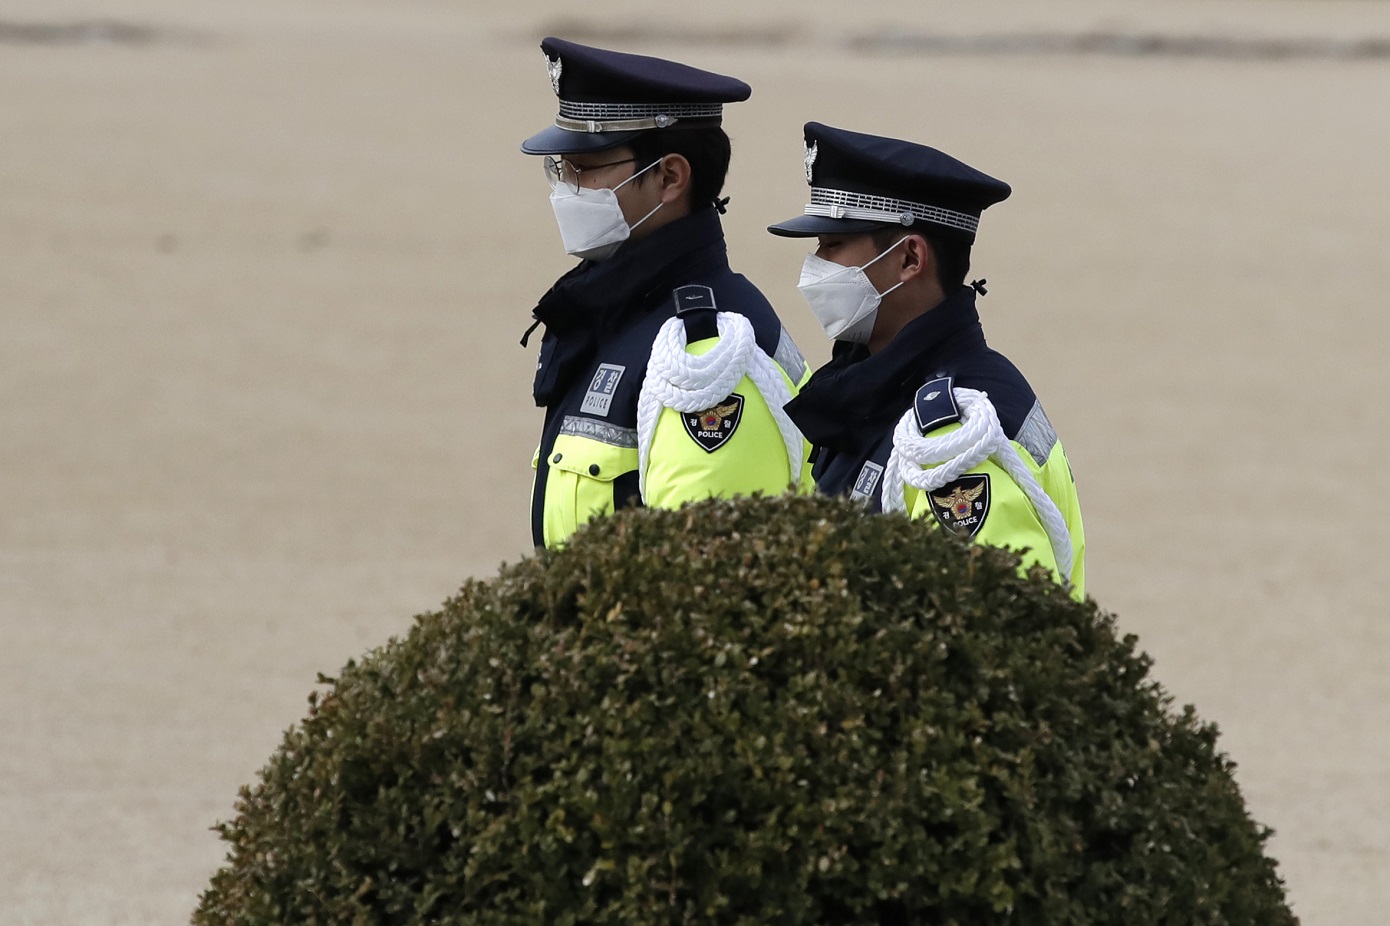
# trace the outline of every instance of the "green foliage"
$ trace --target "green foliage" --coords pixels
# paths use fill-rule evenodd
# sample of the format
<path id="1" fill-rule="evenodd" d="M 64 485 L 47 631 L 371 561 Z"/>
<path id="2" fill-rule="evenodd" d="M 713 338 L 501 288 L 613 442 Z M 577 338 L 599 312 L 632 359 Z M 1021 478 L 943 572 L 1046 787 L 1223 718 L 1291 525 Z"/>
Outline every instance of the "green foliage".
<path id="1" fill-rule="evenodd" d="M 863 514 L 849 503 L 812 497 L 707 502 L 672 512 L 635 510 L 592 523 L 562 553 L 544 553 L 465 587 L 437 613 L 420 616 L 408 635 L 347 666 L 285 740 L 219 832 L 232 848 L 194 915 L 195 924 L 516 924 L 994 924 L 1293 924 L 1273 862 L 1261 851 L 1268 832 L 1250 821 L 1213 727 L 1172 708 L 1131 637 L 1117 638 L 1112 618 L 1073 600 L 1039 573 L 1022 580 L 1009 553 L 965 545 L 918 522 Z"/>

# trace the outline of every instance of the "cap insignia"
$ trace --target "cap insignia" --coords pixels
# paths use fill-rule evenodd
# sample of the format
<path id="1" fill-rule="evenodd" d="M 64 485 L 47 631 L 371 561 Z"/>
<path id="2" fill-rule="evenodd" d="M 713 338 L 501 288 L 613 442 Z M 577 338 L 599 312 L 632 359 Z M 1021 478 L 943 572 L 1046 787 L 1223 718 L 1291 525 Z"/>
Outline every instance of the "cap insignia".
<path id="1" fill-rule="evenodd" d="M 559 86 L 562 69 L 562 60 L 558 57 L 551 59 L 547 54 L 546 58 L 548 74 L 555 94 L 559 96 L 560 90 Z"/>
<path id="2" fill-rule="evenodd" d="M 818 155 L 818 143 L 814 142 L 806 147 L 804 161 L 805 173 L 807 184 L 813 183 L 813 166 Z"/>

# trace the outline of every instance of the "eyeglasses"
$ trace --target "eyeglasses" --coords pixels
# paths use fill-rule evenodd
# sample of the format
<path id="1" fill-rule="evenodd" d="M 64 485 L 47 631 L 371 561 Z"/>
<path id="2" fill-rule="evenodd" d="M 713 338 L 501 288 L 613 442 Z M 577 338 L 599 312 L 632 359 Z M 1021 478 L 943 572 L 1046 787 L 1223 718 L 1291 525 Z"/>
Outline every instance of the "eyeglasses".
<path id="1" fill-rule="evenodd" d="M 567 160 L 545 155 L 543 162 L 546 177 L 552 189 L 556 189 L 562 184 L 572 192 L 578 193 L 581 183 L 581 175 L 586 171 L 591 172 L 617 165 L 637 161 L 636 156 L 601 164 L 578 167 Z"/>

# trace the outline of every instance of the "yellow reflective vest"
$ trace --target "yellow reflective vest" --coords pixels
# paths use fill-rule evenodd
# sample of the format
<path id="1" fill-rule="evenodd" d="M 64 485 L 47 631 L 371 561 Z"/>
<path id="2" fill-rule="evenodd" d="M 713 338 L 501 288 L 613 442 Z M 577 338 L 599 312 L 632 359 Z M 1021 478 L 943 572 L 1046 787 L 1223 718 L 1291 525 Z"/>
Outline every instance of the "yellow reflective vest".
<path id="1" fill-rule="evenodd" d="M 1017 478 L 991 456 L 938 489 L 928 491 L 906 488 L 903 505 L 913 518 L 928 518 L 949 530 L 983 544 L 1010 548 L 1022 552 L 1022 569 L 1042 564 L 1059 581 L 1063 581 L 1052 537 L 1034 500 L 1027 494 Z M 1069 549 L 1071 560 L 1070 587 L 1076 599 L 1085 599 L 1085 538 L 1079 502 L 1071 469 L 1062 445 L 1054 436 L 1049 443 L 1030 447 L 1011 439 L 1002 453 L 1012 453 L 1024 472 L 1033 478 L 1057 508 L 1066 530 L 1056 541 Z M 925 434 L 928 439 L 942 437 L 961 429 L 957 422 Z M 1035 414 L 1046 420 L 1039 404 Z"/>
<path id="2" fill-rule="evenodd" d="M 810 487 L 808 445 L 780 409 L 809 376 L 805 361 L 762 294 L 749 281 L 729 269 L 717 214 L 708 208 L 663 227 L 647 237 L 628 242 L 606 262 L 585 262 L 560 280 L 535 308 L 535 318 L 546 325 L 533 392 L 546 417 L 535 457 L 531 517 L 533 539 L 537 546 L 557 547 L 586 521 L 632 503 L 675 508 L 686 501 Z M 748 340 L 743 373 L 726 362 L 702 385 L 699 358 L 721 359 L 738 338 Z M 657 369 L 692 367 L 678 383 L 648 376 L 655 356 Z"/>
<path id="3" fill-rule="evenodd" d="M 987 346 L 975 306 L 976 292 L 963 285 L 935 307 L 912 321 L 885 347 L 872 355 L 864 346 L 837 343 L 830 363 L 816 371 L 786 409 L 813 445 L 813 477 L 819 492 L 859 499 L 869 511 L 898 510 L 929 520 L 977 542 L 1026 551 L 1022 568 L 1041 563 L 1061 580 L 1053 538 L 1072 555 L 1070 590 L 1078 599 L 1085 596 L 1085 537 L 1076 488 L 1066 454 L 1029 383 L 1007 358 Z M 986 397 L 997 423 L 994 452 L 925 492 L 894 476 L 895 432 L 902 425 L 926 441 L 947 438 L 963 427 L 954 398 L 957 389 Z M 1031 478 L 1056 508 L 1048 519 L 1018 480 Z M 932 465 L 913 464 L 921 474 Z M 998 461 L 1010 462 L 1011 473 Z"/>

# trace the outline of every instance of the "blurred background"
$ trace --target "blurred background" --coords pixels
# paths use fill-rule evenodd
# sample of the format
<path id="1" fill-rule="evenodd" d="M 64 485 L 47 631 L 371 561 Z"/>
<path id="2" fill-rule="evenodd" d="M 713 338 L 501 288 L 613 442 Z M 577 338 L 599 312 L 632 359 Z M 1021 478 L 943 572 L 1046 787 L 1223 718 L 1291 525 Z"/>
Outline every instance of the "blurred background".
<path id="1" fill-rule="evenodd" d="M 0 8 L 0 887 L 5 924 L 183 923 L 224 851 L 211 830 L 305 707 L 316 676 L 408 629 L 470 578 L 528 554 L 529 461 L 541 423 L 529 395 L 535 352 L 517 346 L 535 300 L 566 268 L 539 164 L 516 147 L 556 112 L 537 42 L 546 34 L 679 60 L 748 80 L 755 94 L 725 114 L 734 149 L 726 224 L 733 265 L 765 290 L 812 361 L 826 360 L 829 346 L 794 289 L 805 246 L 764 233 L 805 203 L 801 126 L 807 120 L 929 143 L 1013 184 L 1015 195 L 984 215 L 972 275 L 990 281 L 981 309 L 988 335 L 1032 380 L 1070 453 L 1083 501 L 1089 545 L 1088 590 L 1154 658 L 1157 679 L 1219 727 L 1254 816 L 1269 825 L 1296 910 L 1307 924 L 1378 923 L 1390 900 L 1390 632 L 1379 574 L 1390 543 L 1385 295 L 1390 224 L 1390 5 L 1372 0 L 1056 0 L 1050 3 L 711 2 L 661 8 L 635 0 L 498 4 L 468 0 L 128 0 L 4 0 Z"/>

